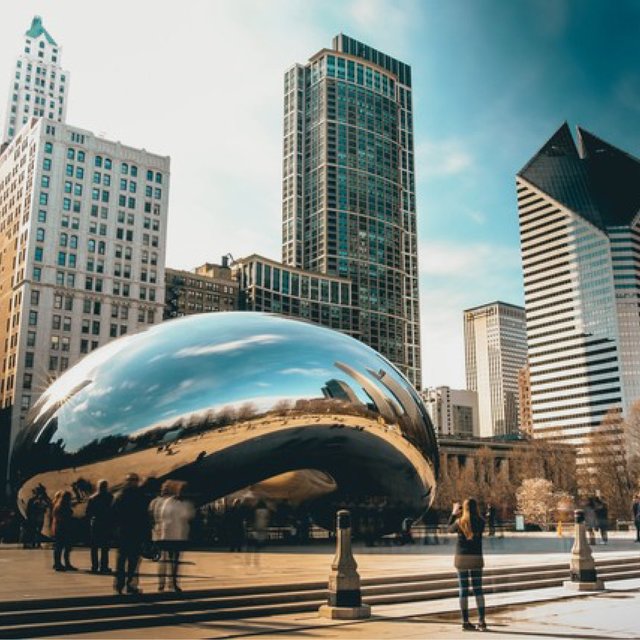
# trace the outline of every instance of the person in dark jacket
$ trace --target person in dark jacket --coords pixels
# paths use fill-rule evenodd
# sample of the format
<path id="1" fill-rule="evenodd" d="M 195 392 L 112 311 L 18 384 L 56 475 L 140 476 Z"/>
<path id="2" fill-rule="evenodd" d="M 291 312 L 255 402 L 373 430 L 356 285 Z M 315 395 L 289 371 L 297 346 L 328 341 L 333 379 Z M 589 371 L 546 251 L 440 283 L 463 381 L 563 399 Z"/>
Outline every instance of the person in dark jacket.
<path id="1" fill-rule="evenodd" d="M 86 515 L 89 524 L 91 551 L 91 573 L 110 573 L 109 562 L 109 549 L 111 529 L 111 509 L 113 501 L 113 496 L 108 488 L 108 481 L 100 480 L 98 484 L 98 490 L 90 498 L 87 505 Z"/>
<path id="2" fill-rule="evenodd" d="M 599 496 L 595 502 L 595 514 L 598 528 L 600 532 L 602 544 L 608 544 L 608 507 L 603 498 Z"/>
<path id="3" fill-rule="evenodd" d="M 636 495 L 632 504 L 632 514 L 633 520 L 636 530 L 636 542 L 640 542 L 640 494 Z"/>
<path id="4" fill-rule="evenodd" d="M 135 473 L 129 473 L 126 477 L 124 486 L 115 498 L 112 506 L 113 522 L 116 529 L 118 549 L 116 572 L 116 578 L 114 588 L 120 595 L 126 586 L 127 593 L 135 594 L 141 592 L 137 586 L 137 572 L 143 544 L 149 537 L 149 522 L 147 510 L 148 500 L 139 485 L 139 476 Z"/>
<path id="5" fill-rule="evenodd" d="M 458 503 L 454 504 L 449 523 L 449 531 L 457 534 L 457 543 L 454 563 L 458 573 L 460 606 L 462 619 L 462 629 L 466 631 L 473 630 L 486 631 L 485 612 L 485 604 L 482 583 L 484 564 L 482 546 L 482 538 L 485 522 L 480 515 L 476 499 L 470 498 L 465 500 L 462 506 Z M 469 622 L 468 599 L 470 582 L 473 589 L 478 610 L 479 620 L 477 627 Z"/>
<path id="6" fill-rule="evenodd" d="M 77 569 L 71 564 L 70 557 L 73 535 L 73 518 L 72 497 L 69 491 L 58 492 L 52 510 L 52 532 L 54 539 L 54 563 L 53 568 L 57 571 L 76 571 Z"/>

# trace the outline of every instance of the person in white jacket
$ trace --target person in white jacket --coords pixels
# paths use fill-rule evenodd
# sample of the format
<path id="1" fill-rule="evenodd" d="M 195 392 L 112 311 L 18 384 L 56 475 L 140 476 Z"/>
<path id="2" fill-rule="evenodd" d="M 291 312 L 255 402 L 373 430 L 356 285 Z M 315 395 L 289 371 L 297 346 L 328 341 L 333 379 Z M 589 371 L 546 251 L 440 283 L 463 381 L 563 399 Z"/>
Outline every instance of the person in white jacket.
<path id="1" fill-rule="evenodd" d="M 178 584 L 180 556 L 189 538 L 190 522 L 194 518 L 195 512 L 193 505 L 182 497 L 184 492 L 185 483 L 171 480 L 167 480 L 162 485 L 160 495 L 150 503 L 149 510 L 153 524 L 152 533 L 152 539 L 158 546 L 161 552 L 158 571 L 159 590 L 164 591 L 167 574 L 170 570 L 173 589 L 177 592 L 181 590 Z"/>

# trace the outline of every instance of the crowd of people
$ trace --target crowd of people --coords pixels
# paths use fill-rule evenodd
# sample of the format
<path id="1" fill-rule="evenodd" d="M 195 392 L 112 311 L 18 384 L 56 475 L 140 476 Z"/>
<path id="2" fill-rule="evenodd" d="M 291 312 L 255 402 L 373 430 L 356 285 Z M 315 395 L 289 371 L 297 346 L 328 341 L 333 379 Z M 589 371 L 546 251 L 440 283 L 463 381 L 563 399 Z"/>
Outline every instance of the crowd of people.
<path id="1" fill-rule="evenodd" d="M 114 588 L 117 593 L 140 594 L 138 583 L 138 568 L 142 554 L 158 554 L 158 587 L 161 592 L 168 585 L 175 591 L 180 591 L 179 580 L 180 555 L 189 538 L 191 522 L 195 514 L 194 506 L 184 497 L 185 483 L 169 479 L 161 485 L 159 495 L 153 499 L 141 486 L 139 475 L 130 472 L 126 477 L 122 488 L 114 497 L 106 480 L 100 480 L 96 491 L 87 502 L 86 516 L 89 532 L 91 567 L 93 573 L 112 574 L 113 570 L 110 566 L 110 549 L 114 541 L 117 554 Z M 53 569 L 61 572 L 78 570 L 71 562 L 71 552 L 76 535 L 71 491 L 58 491 L 49 505 L 45 499 L 46 492 L 39 488 L 33 495 L 34 506 L 27 505 L 27 513 L 35 512 L 37 520 L 28 524 L 34 547 L 40 545 L 46 513 L 50 512 L 50 534 L 53 540 Z"/>

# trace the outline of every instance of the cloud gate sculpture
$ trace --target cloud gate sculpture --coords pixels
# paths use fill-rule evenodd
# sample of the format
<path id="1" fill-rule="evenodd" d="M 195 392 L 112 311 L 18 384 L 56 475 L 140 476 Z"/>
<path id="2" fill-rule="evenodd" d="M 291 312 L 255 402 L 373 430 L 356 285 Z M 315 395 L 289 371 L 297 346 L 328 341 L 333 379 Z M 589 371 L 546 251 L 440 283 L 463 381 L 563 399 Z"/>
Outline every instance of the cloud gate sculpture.
<path id="1" fill-rule="evenodd" d="M 195 315 L 159 324 L 139 334 L 120 338 L 97 350 L 61 376 L 44 393 L 28 415 L 27 424 L 17 439 L 11 463 L 11 474 L 21 511 L 35 488 L 43 484 L 49 496 L 62 489 L 72 490 L 78 516 L 101 477 L 116 491 L 129 471 L 159 481 L 169 478 L 187 481 L 194 500 L 201 505 L 250 487 L 258 495 L 308 506 L 318 525 L 331 526 L 336 508 L 358 501 L 371 501 L 395 515 L 383 525 L 386 530 L 398 529 L 401 518 L 418 516 L 428 508 L 434 496 L 438 462 L 437 442 L 432 425 L 415 390 L 391 364 L 371 348 L 346 335 L 308 323 L 265 314 L 241 312 Z"/>

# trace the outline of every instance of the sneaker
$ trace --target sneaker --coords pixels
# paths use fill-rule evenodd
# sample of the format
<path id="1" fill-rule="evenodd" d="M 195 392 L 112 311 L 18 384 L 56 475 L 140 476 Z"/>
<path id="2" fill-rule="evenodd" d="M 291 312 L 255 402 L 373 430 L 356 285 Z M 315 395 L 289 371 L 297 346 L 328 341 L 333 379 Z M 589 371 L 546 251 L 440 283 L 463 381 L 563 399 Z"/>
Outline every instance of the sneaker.
<path id="1" fill-rule="evenodd" d="M 78 570 L 75 566 L 71 565 L 66 565 L 65 568 L 66 571 L 78 571 Z"/>
<path id="2" fill-rule="evenodd" d="M 477 625 L 476 629 L 481 632 L 485 632 L 488 631 L 487 626 L 485 621 L 481 622 Z"/>
<path id="3" fill-rule="evenodd" d="M 127 594 L 131 594 L 138 595 L 142 593 L 141 589 L 137 587 L 133 586 L 127 586 L 126 591 Z"/>
<path id="4" fill-rule="evenodd" d="M 62 565 L 54 565 L 53 568 L 55 571 L 62 572 L 66 571 L 66 568 Z"/>
<path id="5" fill-rule="evenodd" d="M 462 625 L 462 630 L 465 631 L 475 631 L 476 629 L 475 625 L 474 625 L 469 622 L 464 622 Z"/>

